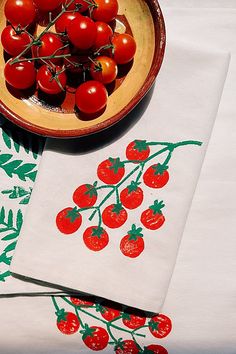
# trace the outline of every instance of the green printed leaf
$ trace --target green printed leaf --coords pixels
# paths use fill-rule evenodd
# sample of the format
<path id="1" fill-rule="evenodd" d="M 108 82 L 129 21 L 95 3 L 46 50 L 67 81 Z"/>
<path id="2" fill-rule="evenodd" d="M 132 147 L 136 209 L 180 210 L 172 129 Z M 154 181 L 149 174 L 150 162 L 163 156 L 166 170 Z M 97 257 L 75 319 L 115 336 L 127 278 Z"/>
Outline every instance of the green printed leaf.
<path id="1" fill-rule="evenodd" d="M 17 169 L 16 172 L 20 179 L 21 179 L 25 180 L 27 173 L 33 170 L 36 166 L 36 164 L 31 163 L 28 163 L 24 164 Z"/>
<path id="2" fill-rule="evenodd" d="M 22 160 L 15 160 L 11 162 L 8 162 L 10 163 L 4 165 L 4 169 L 8 176 L 11 177 L 12 177 L 12 173 L 13 174 L 15 169 L 20 166 L 20 165 L 22 162 Z"/>
<path id="3" fill-rule="evenodd" d="M 2 135 L 3 141 L 4 141 L 6 146 L 10 149 L 11 149 L 12 143 L 11 145 L 11 140 L 8 134 L 2 129 Z"/>
<path id="4" fill-rule="evenodd" d="M 19 204 L 25 205 L 29 203 L 30 197 L 30 195 L 27 196 L 23 199 L 21 200 Z"/>
<path id="5" fill-rule="evenodd" d="M 20 235 L 19 234 L 18 232 L 14 232 L 14 233 L 8 235 L 2 238 L 2 241 L 8 241 L 16 238 Z"/>
<path id="6" fill-rule="evenodd" d="M 4 207 L 2 207 L 0 213 L 0 223 L 2 223 L 4 221 L 5 217 L 5 211 Z"/>
<path id="7" fill-rule="evenodd" d="M 37 172 L 38 171 L 35 171 L 28 173 L 27 176 L 30 180 L 34 182 L 36 178 Z"/>
<path id="8" fill-rule="evenodd" d="M 5 282 L 6 280 L 5 279 L 10 276 L 11 276 L 11 275 L 10 271 L 7 271 L 3 273 L 0 273 L 0 282 Z"/>
<path id="9" fill-rule="evenodd" d="M 0 168 L 2 168 L 10 178 L 14 175 L 13 174 L 18 176 L 18 178 L 24 181 L 28 178 L 34 182 L 37 171 L 31 171 L 38 165 L 30 163 L 26 163 L 20 164 L 23 162 L 20 160 L 15 160 L 8 163 L 6 163 L 13 156 L 8 154 L 3 154 L 5 155 L 0 155 Z M 5 163 L 6 164 L 2 164 L 1 161 L 5 161 Z"/>
<path id="10" fill-rule="evenodd" d="M 13 155 L 9 154 L 1 154 L 0 157 L 0 165 L 2 165 L 8 161 L 10 160 Z"/>
<path id="11" fill-rule="evenodd" d="M 10 209 L 8 214 L 8 218 L 7 223 L 9 228 L 12 228 L 13 226 L 13 213 L 11 209 Z"/>
<path id="12" fill-rule="evenodd" d="M 2 190 L 4 191 L 0 192 L 5 195 L 8 195 L 9 199 L 16 199 L 24 197 L 20 202 L 19 200 L 19 204 L 28 204 L 32 192 L 32 188 L 30 186 L 29 190 L 27 190 L 19 186 L 14 186 L 13 189 Z"/>
<path id="13" fill-rule="evenodd" d="M 4 250 L 5 254 L 6 253 L 13 251 L 15 249 L 17 242 L 18 241 L 15 241 L 11 243 L 7 246 L 6 247 Z"/>
<path id="14" fill-rule="evenodd" d="M 19 209 L 17 213 L 16 222 L 16 226 L 18 231 L 19 230 L 20 232 L 23 222 L 23 215 L 21 210 Z"/>

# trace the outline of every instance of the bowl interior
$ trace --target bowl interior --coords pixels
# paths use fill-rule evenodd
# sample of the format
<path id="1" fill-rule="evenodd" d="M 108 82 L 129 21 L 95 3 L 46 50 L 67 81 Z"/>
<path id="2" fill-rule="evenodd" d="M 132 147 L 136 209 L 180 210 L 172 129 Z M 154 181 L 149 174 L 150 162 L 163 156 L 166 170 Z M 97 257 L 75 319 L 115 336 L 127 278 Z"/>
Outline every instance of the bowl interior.
<path id="1" fill-rule="evenodd" d="M 100 130 L 113 124 L 123 118 L 139 101 L 150 87 L 154 80 L 156 75 L 160 68 L 164 53 L 165 41 L 165 32 L 163 18 L 158 4 L 156 0 L 145 1 L 143 0 L 119 0 L 119 15 L 124 19 L 123 23 L 128 23 L 130 27 L 137 44 L 137 51 L 131 68 L 122 79 L 122 84 L 112 92 L 109 97 L 107 106 L 103 114 L 93 119 L 86 119 L 78 114 L 73 113 L 61 109 L 59 101 L 58 107 L 44 106 L 37 100 L 35 99 L 34 95 L 27 97 L 12 95 L 6 84 L 4 77 L 4 67 L 5 63 L 4 59 L 2 45 L 0 49 L 0 84 L 1 88 L 0 95 L 0 109 L 5 116 L 15 123 L 30 131 L 47 136 L 58 137 L 74 137 L 89 134 Z M 6 24 L 3 8 L 4 9 L 5 0 L 0 0 L 0 30 L 2 31 Z M 118 32 L 124 31 L 124 27 L 118 20 L 116 27 Z"/>

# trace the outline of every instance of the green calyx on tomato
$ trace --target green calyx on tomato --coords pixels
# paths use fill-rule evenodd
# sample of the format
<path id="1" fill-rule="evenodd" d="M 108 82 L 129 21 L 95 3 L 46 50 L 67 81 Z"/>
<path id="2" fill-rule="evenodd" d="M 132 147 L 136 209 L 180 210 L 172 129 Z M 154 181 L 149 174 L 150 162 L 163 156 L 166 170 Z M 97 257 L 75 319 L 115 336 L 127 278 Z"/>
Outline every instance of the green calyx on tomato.
<path id="1" fill-rule="evenodd" d="M 145 140 L 135 140 L 134 143 L 134 148 L 140 152 L 145 151 L 147 150 L 148 146 L 147 141 Z"/>
<path id="2" fill-rule="evenodd" d="M 98 227 L 95 228 L 95 226 L 92 230 L 92 235 L 90 236 L 95 237 L 101 238 L 102 234 L 104 233 L 104 229 L 103 228 L 98 226 Z"/>
<path id="3" fill-rule="evenodd" d="M 57 322 L 64 321 L 66 320 L 67 314 L 65 310 L 63 309 L 58 309 L 60 310 L 56 311 L 56 313 L 55 313 L 57 317 Z"/>
<path id="4" fill-rule="evenodd" d="M 90 328 L 88 324 L 85 324 L 84 327 L 84 329 L 79 332 L 82 334 L 82 338 L 84 341 L 87 337 L 91 336 L 89 337 L 93 337 L 94 333 L 97 330 L 94 328 Z"/>
<path id="5" fill-rule="evenodd" d="M 69 218 L 71 222 L 74 222 L 79 216 L 80 218 L 80 215 L 77 207 L 72 208 L 74 209 L 68 211 L 66 217 L 67 218 Z"/>
<path id="6" fill-rule="evenodd" d="M 157 200 L 155 200 L 153 205 L 152 205 L 148 208 L 152 210 L 154 215 L 158 214 L 162 214 L 162 210 L 165 206 L 166 205 L 162 202 L 164 201 L 160 201 L 160 202 Z"/>
<path id="7" fill-rule="evenodd" d="M 139 185 L 142 183 L 140 182 L 132 181 L 128 187 L 127 185 L 128 191 L 129 195 L 130 193 L 137 190 Z"/>
<path id="8" fill-rule="evenodd" d="M 153 331 L 158 330 L 159 322 L 157 322 L 151 319 L 148 323 L 148 325 Z"/>
<path id="9" fill-rule="evenodd" d="M 96 182 L 92 185 L 86 184 L 87 192 L 86 190 L 85 195 L 89 195 L 90 197 L 97 196 L 96 185 L 97 187 L 97 182 Z"/>
<path id="10" fill-rule="evenodd" d="M 127 234 L 129 235 L 129 240 L 134 240 L 135 242 L 138 238 L 143 237 L 142 230 L 142 228 L 140 227 L 137 228 L 135 224 L 133 224 L 130 231 L 129 230 Z"/>
<path id="11" fill-rule="evenodd" d="M 117 174 L 119 170 L 119 169 L 124 167 L 124 162 L 121 161 L 120 158 L 111 158 L 111 156 L 108 160 L 110 161 L 111 165 L 109 168 L 109 169 L 114 171 L 115 174 Z"/>
<path id="12" fill-rule="evenodd" d="M 124 210 L 124 209 L 121 203 L 118 203 L 113 205 L 112 212 L 118 214 L 123 210 Z"/>
<path id="13" fill-rule="evenodd" d="M 164 165 L 160 164 L 156 164 L 152 166 L 152 167 L 154 171 L 154 175 L 161 175 L 166 171 L 167 171 L 169 167 L 167 165 L 163 164 Z"/>

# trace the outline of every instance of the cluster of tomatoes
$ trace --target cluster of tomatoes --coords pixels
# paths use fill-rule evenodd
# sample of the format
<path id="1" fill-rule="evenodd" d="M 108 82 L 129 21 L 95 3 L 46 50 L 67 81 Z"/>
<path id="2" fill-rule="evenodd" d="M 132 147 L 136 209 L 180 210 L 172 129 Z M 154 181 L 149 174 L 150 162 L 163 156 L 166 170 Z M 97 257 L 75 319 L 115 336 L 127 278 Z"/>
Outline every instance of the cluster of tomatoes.
<path id="1" fill-rule="evenodd" d="M 107 103 L 108 95 L 106 86 L 116 79 L 118 72 L 118 65 L 128 64 L 134 57 L 136 50 L 136 44 L 134 38 L 126 33 L 121 34 L 113 32 L 112 21 L 116 18 L 118 11 L 118 0 L 7 0 L 5 4 L 5 14 L 8 24 L 2 31 L 1 40 L 4 50 L 12 57 L 6 63 L 4 73 L 7 83 L 15 89 L 25 90 L 37 85 L 38 89 L 47 94 L 52 95 L 59 94 L 66 90 L 68 76 L 76 75 L 81 77 L 75 95 L 75 103 L 79 110 L 86 114 L 98 113 L 104 109 Z M 35 35 L 39 19 L 42 14 L 49 19 L 46 27 L 39 35 Z"/>
<path id="2" fill-rule="evenodd" d="M 133 181 L 119 193 L 118 188 L 123 184 L 122 180 L 125 175 L 125 163 L 118 158 L 109 158 L 98 165 L 97 172 L 97 176 L 106 186 L 97 187 L 97 181 L 93 184 L 83 184 L 76 189 L 73 194 L 73 201 L 77 206 L 73 208 L 69 207 L 64 209 L 57 214 L 56 221 L 57 227 L 59 231 L 65 234 L 71 234 L 77 231 L 80 227 L 82 223 L 82 217 L 81 212 L 90 209 L 94 212 L 100 213 L 100 217 L 104 225 L 111 229 L 119 228 L 124 225 L 128 218 L 128 213 L 126 209 L 130 210 L 138 208 L 142 204 L 144 197 L 143 191 L 139 185 L 142 184 L 137 179 Z M 122 239 L 120 243 L 120 250 L 126 256 L 132 258 L 138 257 L 144 251 L 144 243 L 142 229 L 133 224 L 131 230 Z M 165 218 L 162 212 L 164 205 L 163 201 L 155 200 L 153 204 L 141 213 L 140 221 L 145 228 L 151 230 L 157 230 L 164 224 Z M 83 238 L 84 243 L 90 250 L 99 251 L 106 247 L 109 242 L 109 236 L 106 230 L 102 227 L 100 222 L 100 226 L 90 226 L 84 231 Z M 168 166 L 157 163 L 152 165 L 147 168 L 143 175 L 143 181 L 145 185 L 151 188 L 161 188 L 165 186 L 169 179 Z M 134 140 L 127 146 L 126 151 L 127 162 L 133 162 L 137 169 L 137 164 L 141 164 L 150 157 L 150 147 L 145 141 L 139 140 Z M 119 202 L 107 205 L 101 213 L 100 209 L 104 200 L 96 207 L 96 203 L 98 198 L 98 190 L 108 186 L 119 195 Z"/>
<path id="3" fill-rule="evenodd" d="M 172 324 L 170 318 L 163 314 L 157 314 L 153 316 L 147 321 L 147 318 L 144 312 L 140 310 L 133 311 L 129 309 L 123 313 L 121 305 L 111 306 L 96 304 L 89 299 L 75 297 L 71 297 L 70 300 L 73 306 L 75 306 L 78 310 L 81 308 L 95 308 L 105 320 L 109 327 L 109 323 L 121 319 L 124 326 L 132 331 L 147 327 L 152 335 L 156 338 L 161 339 L 166 337 L 170 332 L 172 328 Z M 86 346 L 92 350 L 97 351 L 103 350 L 107 347 L 109 340 L 109 334 L 106 328 L 98 326 L 89 326 L 86 324 L 82 326 L 77 316 L 72 312 L 67 312 L 63 309 L 60 309 L 57 313 L 57 327 L 63 334 L 70 335 L 75 333 L 82 327 L 80 331 L 82 335 L 82 339 Z M 119 339 L 115 344 L 115 354 L 138 354 L 143 353 L 164 354 L 168 354 L 167 350 L 160 345 L 152 344 L 147 346 L 142 350 L 134 340 L 127 340 Z"/>

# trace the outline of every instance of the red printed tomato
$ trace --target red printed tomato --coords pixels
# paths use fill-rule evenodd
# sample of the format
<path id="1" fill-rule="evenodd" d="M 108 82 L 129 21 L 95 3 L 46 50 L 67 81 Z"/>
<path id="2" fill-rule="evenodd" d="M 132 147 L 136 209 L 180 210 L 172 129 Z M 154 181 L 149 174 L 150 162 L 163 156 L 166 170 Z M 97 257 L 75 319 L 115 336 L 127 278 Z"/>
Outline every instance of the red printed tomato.
<path id="1" fill-rule="evenodd" d="M 5 51 L 12 56 L 16 56 L 22 52 L 31 42 L 31 39 L 28 33 L 21 31 L 16 31 L 9 25 L 3 29 L 1 36 L 1 39 L 2 45 Z"/>
<path id="2" fill-rule="evenodd" d="M 75 101 L 77 106 L 80 111 L 86 114 L 93 114 L 97 113 L 106 107 L 108 96 L 107 90 L 103 84 L 97 81 L 93 80 L 92 80 L 90 81 L 85 82 L 78 87 L 76 91 Z"/>
<path id="3" fill-rule="evenodd" d="M 60 310 L 60 312 L 58 315 L 57 322 L 57 326 L 60 331 L 64 334 L 69 335 L 73 334 L 77 332 L 80 326 L 79 320 L 75 314 L 71 312 L 65 312 L 64 310 Z"/>
<path id="4" fill-rule="evenodd" d="M 172 328 L 172 324 L 170 318 L 162 314 L 159 314 L 152 317 L 148 324 L 149 325 L 149 329 L 152 335 L 157 338 L 163 338 L 167 336 L 170 332 Z"/>
<path id="5" fill-rule="evenodd" d="M 54 10 L 61 5 L 62 1 L 63 0 L 33 0 L 38 9 L 42 11 L 50 11 Z"/>
<path id="6" fill-rule="evenodd" d="M 137 345 L 133 340 L 125 340 L 121 342 L 115 346 L 115 353 L 118 354 L 136 354 L 140 353 L 139 347 Z"/>
<path id="7" fill-rule="evenodd" d="M 118 228 L 122 226 L 127 220 L 128 215 L 126 211 L 122 206 L 121 204 L 113 204 L 108 206 L 104 209 L 104 210 L 102 214 L 103 223 L 110 228 Z"/>
<path id="8" fill-rule="evenodd" d="M 167 170 L 168 168 L 167 166 L 159 164 L 156 164 L 149 167 L 144 174 L 143 178 L 144 182 L 148 187 L 153 188 L 160 188 L 164 187 L 167 183 L 169 179 L 169 174 Z"/>
<path id="9" fill-rule="evenodd" d="M 97 199 L 97 194 L 96 187 L 93 185 L 87 184 L 83 184 L 76 189 L 73 195 L 73 201 L 81 208 L 85 208 L 93 206 L 96 203 Z"/>
<path id="10" fill-rule="evenodd" d="M 109 336 L 107 332 L 104 328 L 96 326 L 92 326 L 90 327 L 87 325 L 85 325 L 85 329 L 80 332 L 84 335 L 82 335 L 82 339 L 87 347 L 91 349 L 91 350 L 98 351 L 105 349 L 107 347 L 109 339 Z"/>
<path id="11" fill-rule="evenodd" d="M 117 184 L 123 177 L 125 173 L 124 163 L 119 160 L 121 159 L 117 158 L 110 158 L 100 163 L 97 169 L 97 174 L 99 179 L 105 183 L 108 184 Z"/>
<path id="12" fill-rule="evenodd" d="M 150 152 L 150 149 L 146 141 L 144 140 L 137 140 L 133 141 L 127 146 L 126 151 L 126 156 L 128 160 L 135 161 L 142 161 L 146 160 L 149 156 Z"/>
<path id="13" fill-rule="evenodd" d="M 127 312 L 123 314 L 123 317 L 122 321 L 125 326 L 131 329 L 136 329 L 145 325 L 146 320 L 146 316 L 144 312 L 140 310 L 135 311 L 137 312 Z"/>
<path id="14" fill-rule="evenodd" d="M 141 188 L 137 186 L 141 183 L 138 183 L 134 181 L 132 181 L 130 185 L 126 188 L 122 190 L 120 194 L 120 198 L 122 205 L 128 209 L 134 209 L 138 207 L 142 204 L 143 200 L 143 192 Z"/>
<path id="15" fill-rule="evenodd" d="M 70 297 L 71 302 L 76 306 L 80 307 L 93 306 L 94 302 L 88 301 L 86 300 L 91 298 L 87 297 L 84 297 L 80 296 L 82 297 Z"/>
<path id="16" fill-rule="evenodd" d="M 93 20 L 86 16 L 82 16 L 77 17 L 70 22 L 67 28 L 68 37 L 72 44 L 76 47 L 82 50 L 84 50 L 88 49 L 94 45 L 96 38 L 97 31 L 96 28 L 95 24 Z"/>
<path id="17" fill-rule="evenodd" d="M 103 318 L 110 322 L 111 321 L 118 318 L 121 314 L 121 306 L 112 303 L 108 303 L 108 304 L 100 306 L 100 311 Z"/>
<path id="18" fill-rule="evenodd" d="M 96 5 L 93 10 L 92 15 L 93 19 L 97 21 L 110 22 L 115 18 L 118 12 L 118 1 L 116 0 L 95 0 L 95 3 Z"/>
<path id="19" fill-rule="evenodd" d="M 110 26 L 104 22 L 102 22 L 98 21 L 100 22 L 95 22 L 95 24 L 97 32 L 96 39 L 94 45 L 96 49 L 98 49 L 106 45 L 111 44 L 111 39 L 113 35 L 113 32 Z"/>
<path id="20" fill-rule="evenodd" d="M 44 65 L 39 68 L 37 75 L 37 82 L 40 89 L 44 92 L 48 94 L 56 94 L 60 93 L 64 90 L 66 85 L 67 79 L 65 72 L 63 71 L 62 70 L 60 66 L 56 66 L 55 69 L 53 69 L 46 65 Z"/>
<path id="21" fill-rule="evenodd" d="M 36 11 L 32 0 L 7 0 L 4 9 L 5 15 L 8 21 L 12 24 L 17 26 L 20 25 L 24 27 L 30 24 L 34 21 L 36 15 Z"/>
<path id="22" fill-rule="evenodd" d="M 90 69 L 90 73 L 93 79 L 98 81 L 104 84 L 108 84 L 115 80 L 116 76 L 117 76 L 118 70 L 117 66 L 115 62 L 112 58 L 105 56 L 98 56 L 91 65 Z"/>
<path id="23" fill-rule="evenodd" d="M 75 0 L 68 8 L 67 6 L 67 10 L 73 10 L 77 8 L 78 8 L 80 13 L 87 11 L 89 6 L 89 3 L 85 2 L 87 1 L 81 0 Z M 65 5 L 67 5 L 72 1 L 70 0 L 64 0 L 61 2 Z"/>
<path id="24" fill-rule="evenodd" d="M 83 240 L 86 246 L 91 250 L 96 252 L 100 251 L 106 247 L 109 242 L 109 237 L 106 231 L 101 227 L 95 226 L 91 226 L 86 229 L 83 235 Z"/>
<path id="25" fill-rule="evenodd" d="M 35 82 L 36 76 L 36 71 L 34 66 L 32 62 L 28 61 L 21 62 L 13 64 L 11 64 L 12 60 L 14 60 L 14 58 L 8 61 L 5 66 L 4 71 L 5 80 L 6 80 L 8 84 L 17 89 L 27 89 L 31 87 Z M 24 58 L 20 58 L 23 59 L 24 61 Z"/>
<path id="26" fill-rule="evenodd" d="M 134 57 L 136 50 L 136 43 L 134 39 L 131 35 L 125 33 L 123 34 L 115 34 L 112 40 L 112 43 L 114 47 L 114 59 L 117 64 L 125 64 L 131 61 Z"/>
<path id="27" fill-rule="evenodd" d="M 81 225 L 82 221 L 82 219 L 81 215 L 77 212 L 76 208 L 74 208 L 68 207 L 59 212 L 56 217 L 56 224 L 60 232 L 64 233 L 65 234 L 71 234 L 77 231 Z"/>
<path id="28" fill-rule="evenodd" d="M 161 345 L 151 344 L 144 348 L 144 350 L 143 354 L 152 354 L 150 353 L 155 354 L 168 354 L 168 351 L 162 346 Z"/>
<path id="29" fill-rule="evenodd" d="M 156 230 L 160 228 L 164 223 L 165 222 L 165 218 L 163 214 L 162 213 L 162 209 L 165 205 L 164 206 L 163 201 L 159 202 L 156 200 L 153 205 L 152 205 L 146 210 L 141 214 L 141 219 L 140 219 L 143 225 L 148 229 L 152 230 Z"/>
<path id="30" fill-rule="evenodd" d="M 144 248 L 143 234 L 141 233 L 142 229 L 143 228 L 138 228 L 133 224 L 131 229 L 125 237 L 123 237 L 120 243 L 120 249 L 122 253 L 126 256 L 131 258 L 135 258 L 137 257 L 143 252 Z"/>

